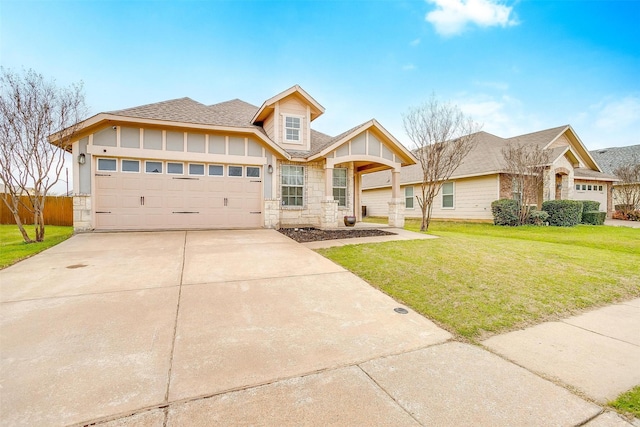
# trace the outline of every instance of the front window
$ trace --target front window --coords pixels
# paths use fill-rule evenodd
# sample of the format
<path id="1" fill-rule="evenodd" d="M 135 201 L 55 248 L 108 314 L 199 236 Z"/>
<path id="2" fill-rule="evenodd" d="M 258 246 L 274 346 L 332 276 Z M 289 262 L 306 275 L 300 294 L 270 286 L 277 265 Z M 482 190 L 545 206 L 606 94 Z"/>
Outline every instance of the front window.
<path id="1" fill-rule="evenodd" d="M 287 141 L 300 142 L 301 118 L 297 117 L 285 116 L 285 140 Z"/>
<path id="2" fill-rule="evenodd" d="M 333 194 L 334 200 L 338 201 L 338 207 L 347 207 L 347 168 L 337 168 L 333 170 Z"/>
<path id="3" fill-rule="evenodd" d="M 443 184 L 442 189 L 442 207 L 451 209 L 454 208 L 454 182 L 448 182 Z"/>
<path id="4" fill-rule="evenodd" d="M 414 207 L 414 187 L 410 186 L 409 187 L 405 187 L 405 208 L 408 209 L 413 209 Z"/>
<path id="5" fill-rule="evenodd" d="M 300 166 L 287 165 L 283 165 L 281 169 L 281 198 L 283 206 L 303 206 L 304 182 L 304 167 Z"/>
<path id="6" fill-rule="evenodd" d="M 518 179 L 514 178 L 512 180 L 512 199 L 517 201 L 521 203 L 522 201 L 522 192 L 521 183 Z"/>

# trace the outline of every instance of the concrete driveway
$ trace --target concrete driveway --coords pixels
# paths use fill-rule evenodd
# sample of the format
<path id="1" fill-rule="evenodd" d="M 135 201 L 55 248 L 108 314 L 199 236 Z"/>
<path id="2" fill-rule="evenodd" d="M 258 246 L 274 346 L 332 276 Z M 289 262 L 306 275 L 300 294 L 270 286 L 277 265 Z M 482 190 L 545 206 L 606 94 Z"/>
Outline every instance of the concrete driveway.
<path id="1" fill-rule="evenodd" d="M 108 426 L 309 425 L 579 425 L 598 415 L 602 408 L 581 399 L 558 386 L 477 347 L 450 341 L 451 335 L 415 313 L 401 314 L 393 310 L 401 305 L 342 268 L 272 230 L 211 231 L 81 234 L 43 253 L 0 272 L 0 369 L 1 425 L 67 425 L 96 423 Z"/>

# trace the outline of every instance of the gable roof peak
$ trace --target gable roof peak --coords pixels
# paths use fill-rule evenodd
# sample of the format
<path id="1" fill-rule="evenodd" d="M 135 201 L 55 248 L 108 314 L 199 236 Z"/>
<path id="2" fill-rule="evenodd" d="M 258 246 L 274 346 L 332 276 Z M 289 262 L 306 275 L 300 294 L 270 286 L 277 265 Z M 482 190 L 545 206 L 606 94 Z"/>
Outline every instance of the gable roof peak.
<path id="1" fill-rule="evenodd" d="M 295 93 L 302 97 L 308 106 L 311 107 L 310 121 L 314 120 L 325 112 L 324 107 L 320 104 L 299 85 L 296 84 L 291 87 L 281 92 L 265 101 L 255 114 L 251 122 L 255 124 L 255 123 L 264 121 L 274 110 L 274 105 L 281 100 Z"/>

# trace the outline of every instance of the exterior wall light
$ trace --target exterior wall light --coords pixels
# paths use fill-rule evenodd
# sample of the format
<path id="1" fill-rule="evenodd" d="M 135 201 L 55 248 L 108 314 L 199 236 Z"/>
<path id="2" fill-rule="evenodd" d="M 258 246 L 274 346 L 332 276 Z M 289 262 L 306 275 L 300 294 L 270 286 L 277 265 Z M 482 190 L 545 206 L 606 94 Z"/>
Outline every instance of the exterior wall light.
<path id="1" fill-rule="evenodd" d="M 268 165 L 267 170 L 269 174 L 272 174 L 273 172 L 273 167 L 270 163 L 270 165 Z"/>
<path id="2" fill-rule="evenodd" d="M 86 160 L 86 156 L 85 153 L 80 153 L 78 157 L 78 163 L 81 165 L 85 164 Z"/>

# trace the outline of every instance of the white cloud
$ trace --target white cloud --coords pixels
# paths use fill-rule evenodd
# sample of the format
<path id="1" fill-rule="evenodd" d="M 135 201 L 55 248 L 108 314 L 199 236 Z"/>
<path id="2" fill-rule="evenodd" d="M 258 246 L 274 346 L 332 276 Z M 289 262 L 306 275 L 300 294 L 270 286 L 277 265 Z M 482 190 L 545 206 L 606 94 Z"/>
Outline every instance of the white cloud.
<path id="1" fill-rule="evenodd" d="M 483 124 L 482 130 L 504 138 L 515 136 L 529 132 L 543 129 L 539 119 L 525 112 L 522 102 L 515 98 L 505 95 L 497 98 L 482 94 L 462 94 L 453 101 L 465 114 L 471 117 L 477 122 Z"/>
<path id="2" fill-rule="evenodd" d="M 592 109 L 596 110 L 596 119 L 595 123 L 596 127 L 605 130 L 611 130 L 622 127 L 627 127 L 636 124 L 640 127 L 640 98 L 628 96 L 622 99 L 613 101 L 605 102 L 592 106 Z"/>
<path id="3" fill-rule="evenodd" d="M 421 40 L 422 39 L 419 38 L 412 40 L 410 43 L 411 46 L 416 46 L 420 44 Z"/>
<path id="4" fill-rule="evenodd" d="M 412 63 L 410 63 L 403 66 L 402 69 L 406 71 L 415 70 L 416 68 L 416 66 Z"/>
<path id="5" fill-rule="evenodd" d="M 463 32 L 470 23 L 482 27 L 500 26 L 503 27 L 517 25 L 517 21 L 512 15 L 512 7 L 508 6 L 497 0 L 427 0 L 427 2 L 436 5 L 436 9 L 430 12 L 426 16 L 426 20 L 434 25 L 437 33 L 444 36 L 451 36 L 459 34 Z"/>

